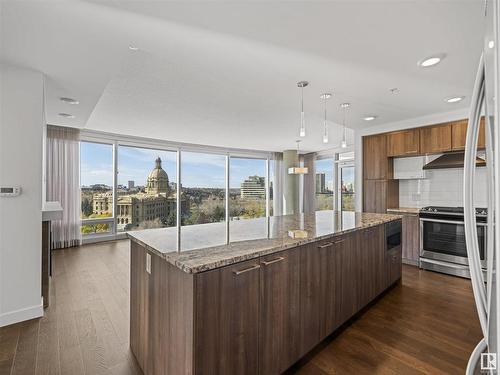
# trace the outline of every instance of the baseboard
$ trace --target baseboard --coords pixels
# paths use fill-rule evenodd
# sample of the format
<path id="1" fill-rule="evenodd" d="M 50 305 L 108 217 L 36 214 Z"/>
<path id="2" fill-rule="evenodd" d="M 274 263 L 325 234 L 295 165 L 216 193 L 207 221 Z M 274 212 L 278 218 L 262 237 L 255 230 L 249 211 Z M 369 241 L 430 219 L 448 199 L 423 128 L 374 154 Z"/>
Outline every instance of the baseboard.
<path id="1" fill-rule="evenodd" d="M 1 327 L 28 320 L 44 316 L 43 315 L 43 301 L 38 305 L 37 305 L 9 312 L 4 313 L 0 315 L 0 327 Z"/>
<path id="2" fill-rule="evenodd" d="M 402 263 L 408 265 L 417 266 L 419 265 L 419 261 L 417 260 L 412 260 L 404 258 L 402 259 Z"/>

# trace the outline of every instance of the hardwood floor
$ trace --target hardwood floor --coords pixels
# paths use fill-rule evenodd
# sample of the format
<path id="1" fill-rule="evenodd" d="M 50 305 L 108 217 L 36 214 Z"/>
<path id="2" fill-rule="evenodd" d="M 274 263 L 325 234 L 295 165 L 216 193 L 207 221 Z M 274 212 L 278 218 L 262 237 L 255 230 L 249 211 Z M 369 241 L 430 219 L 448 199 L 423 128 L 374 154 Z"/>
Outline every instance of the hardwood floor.
<path id="1" fill-rule="evenodd" d="M 129 241 L 118 241 L 55 251 L 51 289 L 51 303 L 43 318 L 0 328 L 0 375 L 15 374 L 142 374 L 128 346 L 129 316 Z M 480 329 L 474 306 L 469 280 L 419 270 L 410 266 L 403 266 L 403 282 L 391 290 L 338 333 L 327 339 L 286 373 L 305 375 L 362 374 L 463 374 L 470 353 L 481 336 Z"/>

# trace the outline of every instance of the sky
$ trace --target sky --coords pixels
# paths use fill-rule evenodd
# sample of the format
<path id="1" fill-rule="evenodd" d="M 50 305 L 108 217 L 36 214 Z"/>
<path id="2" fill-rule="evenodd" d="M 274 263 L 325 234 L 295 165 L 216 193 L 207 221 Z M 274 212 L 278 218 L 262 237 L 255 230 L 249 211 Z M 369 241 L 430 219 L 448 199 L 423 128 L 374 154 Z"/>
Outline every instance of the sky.
<path id="1" fill-rule="evenodd" d="M 170 182 L 177 182 L 176 171 L 176 152 L 154 150 L 142 148 L 119 146 L 118 153 L 118 184 L 126 186 L 130 180 L 134 181 L 136 186 L 145 186 L 148 175 L 155 166 L 155 159 L 159 156 L 162 160 L 162 168 L 167 172 Z M 225 156 L 221 155 L 207 154 L 188 152 L 182 152 L 181 161 L 182 185 L 186 187 L 202 187 L 225 188 Z M 81 142 L 81 186 L 100 184 L 112 185 L 112 169 L 113 161 L 111 145 Z M 231 158 L 230 165 L 230 188 L 239 188 L 242 181 L 252 175 L 265 176 L 265 160 L 259 159 Z"/>

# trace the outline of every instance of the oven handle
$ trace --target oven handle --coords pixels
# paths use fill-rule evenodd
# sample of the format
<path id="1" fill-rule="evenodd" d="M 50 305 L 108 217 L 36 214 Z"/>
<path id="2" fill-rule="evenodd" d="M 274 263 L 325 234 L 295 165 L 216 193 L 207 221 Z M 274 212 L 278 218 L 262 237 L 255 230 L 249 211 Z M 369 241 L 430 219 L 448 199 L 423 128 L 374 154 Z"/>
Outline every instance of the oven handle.
<path id="1" fill-rule="evenodd" d="M 426 221 L 431 222 L 445 223 L 454 224 L 460 224 L 464 225 L 464 223 L 463 221 L 459 221 L 447 220 L 436 219 L 420 218 L 421 223 L 422 222 Z M 477 225 L 478 226 L 487 226 L 487 223 L 478 222 Z"/>

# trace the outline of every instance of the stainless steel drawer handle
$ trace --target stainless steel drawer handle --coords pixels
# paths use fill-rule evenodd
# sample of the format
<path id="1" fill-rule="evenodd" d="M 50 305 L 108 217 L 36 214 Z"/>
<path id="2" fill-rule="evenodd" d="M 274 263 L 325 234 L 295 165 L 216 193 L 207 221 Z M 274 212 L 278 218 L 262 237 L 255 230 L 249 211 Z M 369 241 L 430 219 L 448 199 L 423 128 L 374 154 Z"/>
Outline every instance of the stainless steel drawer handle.
<path id="1" fill-rule="evenodd" d="M 327 242 L 329 243 L 326 243 L 317 247 L 320 249 L 321 249 L 332 246 L 335 243 L 331 242 Z"/>
<path id="2" fill-rule="evenodd" d="M 342 243 L 346 240 L 344 239 L 340 239 L 342 240 L 335 241 L 334 244 L 337 244 Z"/>
<path id="3" fill-rule="evenodd" d="M 278 257 L 269 261 L 262 261 L 262 264 L 266 266 L 282 261 L 286 258 L 283 257 Z"/>
<path id="4" fill-rule="evenodd" d="M 247 272 L 258 269 L 260 268 L 260 264 L 259 266 L 258 264 L 241 270 L 234 271 L 232 272 L 236 275 L 240 275 Z"/>

